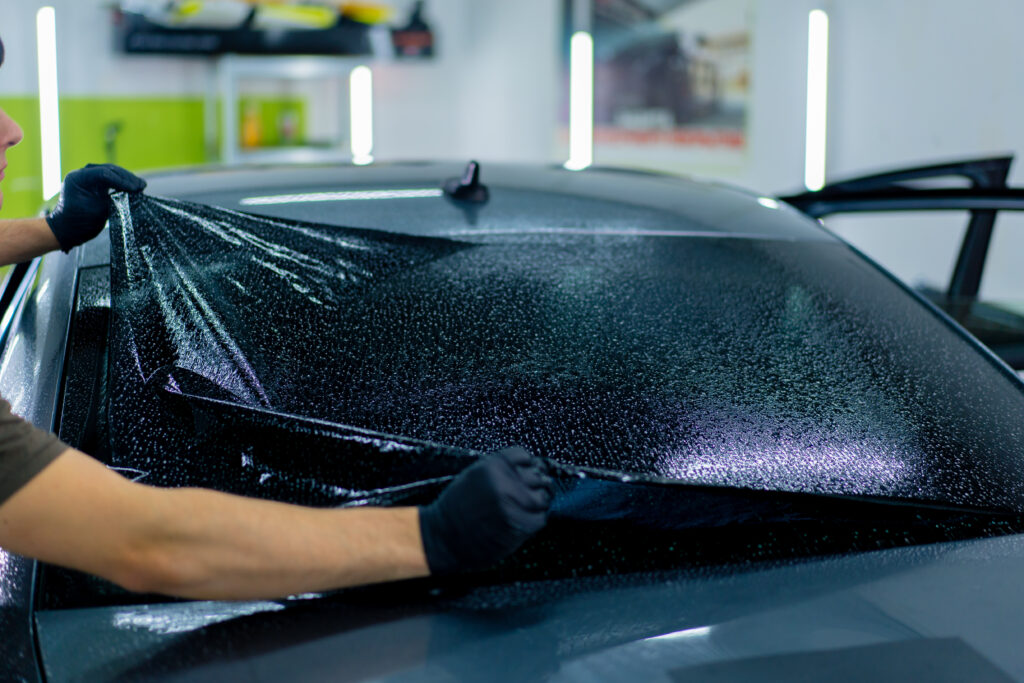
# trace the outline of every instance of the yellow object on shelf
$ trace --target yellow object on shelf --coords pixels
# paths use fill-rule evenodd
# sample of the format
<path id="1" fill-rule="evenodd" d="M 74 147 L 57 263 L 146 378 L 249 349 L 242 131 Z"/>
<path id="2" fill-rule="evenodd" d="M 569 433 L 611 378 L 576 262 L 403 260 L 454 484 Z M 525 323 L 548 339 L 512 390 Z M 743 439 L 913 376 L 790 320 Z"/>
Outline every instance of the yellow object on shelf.
<path id="1" fill-rule="evenodd" d="M 342 15 L 351 20 L 368 25 L 379 24 L 387 22 L 391 17 L 393 13 L 391 6 L 374 3 L 353 3 L 344 3 L 341 8 Z"/>
<path id="2" fill-rule="evenodd" d="M 147 18 L 161 25 L 179 28 L 197 26 L 216 28 L 234 28 L 240 26 L 254 9 L 253 26 L 263 30 L 284 29 L 327 29 L 334 26 L 342 16 L 350 20 L 369 25 L 385 23 L 393 16 L 393 10 L 390 5 L 370 2 L 346 2 L 342 0 L 312 2 L 305 0 L 175 0 L 162 4 L 155 4 L 146 13 Z"/>
<path id="3" fill-rule="evenodd" d="M 316 5 L 273 5 L 261 3 L 257 8 L 253 21 L 255 29 L 328 29 L 337 23 L 339 15 L 337 10 L 331 7 Z"/>
<path id="4" fill-rule="evenodd" d="M 241 26 L 251 11 L 251 5 L 244 0 L 181 0 L 177 2 L 147 5 L 141 10 L 148 20 L 159 25 L 176 28 L 200 27 L 209 28 L 229 29 Z"/>
<path id="5" fill-rule="evenodd" d="M 370 25 L 385 23 L 393 17 L 394 10 L 391 4 L 385 3 L 363 2 L 347 2 L 343 0 L 324 0 L 320 2 L 312 2 L 308 0 L 247 0 L 248 3 L 262 7 L 288 8 L 304 10 L 309 9 L 328 9 L 333 12 L 338 12 L 346 18 L 361 23 Z"/>
<path id="6" fill-rule="evenodd" d="M 183 18 L 195 15 L 202 11 L 203 7 L 203 4 L 201 0 L 187 0 L 176 7 L 176 15 L 181 18 Z"/>

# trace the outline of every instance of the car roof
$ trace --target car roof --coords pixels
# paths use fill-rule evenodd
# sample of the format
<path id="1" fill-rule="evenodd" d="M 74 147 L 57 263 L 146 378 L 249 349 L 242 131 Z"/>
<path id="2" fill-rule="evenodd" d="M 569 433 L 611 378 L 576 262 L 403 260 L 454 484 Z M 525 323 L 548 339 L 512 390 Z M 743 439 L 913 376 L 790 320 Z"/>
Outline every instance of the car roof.
<path id="1" fill-rule="evenodd" d="M 830 241 L 836 239 L 816 222 L 781 202 L 725 184 L 663 174 L 596 168 L 577 173 L 558 166 L 488 163 L 480 165 L 480 180 L 489 190 L 489 199 L 482 203 L 459 201 L 443 194 L 444 181 L 464 175 L 466 162 L 382 164 L 364 167 L 329 165 L 207 168 L 148 176 L 148 194 L 161 195 L 269 216 L 406 233 L 453 237 L 489 232 L 544 229 L 646 232 L 814 241 Z"/>

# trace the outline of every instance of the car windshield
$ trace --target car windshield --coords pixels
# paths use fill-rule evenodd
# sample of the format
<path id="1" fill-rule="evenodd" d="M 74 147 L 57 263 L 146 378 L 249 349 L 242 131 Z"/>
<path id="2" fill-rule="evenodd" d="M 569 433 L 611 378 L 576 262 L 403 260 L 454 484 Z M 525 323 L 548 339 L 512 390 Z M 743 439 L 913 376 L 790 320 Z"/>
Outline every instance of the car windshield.
<path id="1" fill-rule="evenodd" d="M 530 183 L 495 170 L 486 207 L 464 206 L 439 196 L 361 201 L 244 205 L 242 198 L 352 189 L 302 171 L 185 176 L 184 184 L 152 181 L 153 192 L 202 200 L 202 204 L 152 196 L 119 197 L 108 241 L 96 239 L 81 252 L 60 419 L 60 437 L 135 480 L 158 486 L 202 486 L 244 495 L 318 506 L 428 504 L 450 479 L 485 451 L 518 442 L 550 461 L 558 490 L 546 529 L 495 569 L 453 581 L 454 601 L 468 589 L 541 581 L 568 591 L 577 579 L 622 582 L 822 555 L 1017 532 L 1022 528 L 1024 395 L 1018 378 L 943 315 L 798 212 L 728 188 L 629 175 L 542 174 Z M 40 610 L 161 602 L 162 596 L 133 595 L 88 575 L 48 566 L 40 573 Z M 428 187 L 433 165 L 409 181 L 382 167 L 377 189 Z M 448 595 L 433 579 L 412 592 Z"/>
<path id="2" fill-rule="evenodd" d="M 1024 512 L 1024 398 L 1018 380 L 950 323 L 838 241 L 701 233 L 684 224 L 677 231 L 514 229 L 449 238 L 402 234 L 257 217 L 173 200 L 122 197 L 112 231 L 111 447 L 114 459 L 144 473 L 150 483 L 207 485 L 299 502 L 347 504 L 402 494 L 452 475 L 473 455 L 518 442 L 574 475 L 697 486 L 848 496 L 1012 512 Z"/>

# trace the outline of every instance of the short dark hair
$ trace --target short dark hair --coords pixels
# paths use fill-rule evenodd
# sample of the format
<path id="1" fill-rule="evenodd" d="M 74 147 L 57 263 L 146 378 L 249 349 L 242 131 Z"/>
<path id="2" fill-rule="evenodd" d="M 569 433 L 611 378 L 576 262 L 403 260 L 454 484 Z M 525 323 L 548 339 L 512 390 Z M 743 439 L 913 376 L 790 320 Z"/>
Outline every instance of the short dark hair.
<path id="1" fill-rule="evenodd" d="M 0 41 L 0 65 L 2 65 L 4 60 L 4 48 L 3 43 L 1 38 Z"/>

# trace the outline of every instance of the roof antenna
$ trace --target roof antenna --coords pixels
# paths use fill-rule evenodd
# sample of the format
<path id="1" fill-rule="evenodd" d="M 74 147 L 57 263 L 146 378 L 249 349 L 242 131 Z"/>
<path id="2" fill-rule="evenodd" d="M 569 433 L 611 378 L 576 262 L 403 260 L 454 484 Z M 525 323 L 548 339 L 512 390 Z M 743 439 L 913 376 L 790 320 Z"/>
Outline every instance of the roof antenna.
<path id="1" fill-rule="evenodd" d="M 450 178 L 444 182 L 443 188 L 446 195 L 456 200 L 477 203 L 487 202 L 489 198 L 488 188 L 479 181 L 480 167 L 477 161 L 469 161 L 461 177 Z"/>

